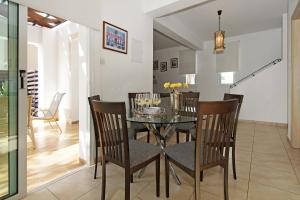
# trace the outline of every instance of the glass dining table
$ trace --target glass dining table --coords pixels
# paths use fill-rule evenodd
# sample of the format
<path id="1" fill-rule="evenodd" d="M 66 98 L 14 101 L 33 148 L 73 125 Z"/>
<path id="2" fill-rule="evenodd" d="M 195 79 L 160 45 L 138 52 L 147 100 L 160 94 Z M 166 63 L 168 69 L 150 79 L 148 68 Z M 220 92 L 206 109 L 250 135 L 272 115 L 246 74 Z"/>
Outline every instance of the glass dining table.
<path id="1" fill-rule="evenodd" d="M 176 126 L 176 125 L 184 123 L 195 123 L 197 119 L 195 118 L 197 117 L 187 116 L 183 116 L 172 114 L 162 114 L 164 115 L 152 116 L 144 116 L 136 115 L 127 118 L 128 123 L 129 122 L 140 123 L 144 124 L 144 126 L 148 128 L 155 137 L 156 141 L 156 144 L 162 149 L 162 153 L 164 156 L 164 151 L 165 145 L 169 140 L 175 132 Z M 170 172 L 173 177 L 178 185 L 182 184 L 181 183 L 174 169 L 170 163 Z M 143 174 L 145 169 L 144 169 L 140 171 L 139 176 L 140 178 Z"/>

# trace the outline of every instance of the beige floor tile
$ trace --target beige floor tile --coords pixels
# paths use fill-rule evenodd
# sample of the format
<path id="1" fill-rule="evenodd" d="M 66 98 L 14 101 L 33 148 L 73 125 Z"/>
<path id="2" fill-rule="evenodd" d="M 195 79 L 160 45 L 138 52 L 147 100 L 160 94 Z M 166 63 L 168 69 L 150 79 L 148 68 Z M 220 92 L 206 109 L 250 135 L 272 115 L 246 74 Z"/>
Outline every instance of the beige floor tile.
<path id="1" fill-rule="evenodd" d="M 70 176 L 51 185 L 47 188 L 60 199 L 66 199 L 70 200 L 79 198 L 81 196 L 89 191 L 94 187 L 98 185 L 100 185 L 100 179 L 98 179 L 94 180 L 91 171 L 87 169 L 78 172 Z"/>
<path id="2" fill-rule="evenodd" d="M 252 163 L 257 165 L 267 167 L 276 169 L 291 173 L 294 173 L 294 171 L 291 163 L 288 157 L 289 156 L 285 156 L 273 154 L 258 153 L 254 152 L 252 155 Z"/>
<path id="3" fill-rule="evenodd" d="M 216 174 L 209 175 L 205 175 L 205 178 L 201 184 L 201 190 L 208 192 L 218 197 L 219 198 L 223 198 L 224 196 L 223 173 L 214 173 Z M 248 180 L 247 180 L 240 178 L 236 180 L 230 177 L 228 180 L 229 180 L 229 196 L 231 200 L 242 200 L 247 199 Z"/>
<path id="4" fill-rule="evenodd" d="M 57 200 L 57 199 L 49 190 L 45 189 L 43 189 L 43 190 L 29 194 L 26 198 L 22 199 L 24 200 Z"/>
<path id="5" fill-rule="evenodd" d="M 236 152 L 236 160 L 239 161 L 246 162 L 250 163 L 251 162 L 251 158 L 252 152 L 248 151 L 245 151 L 237 149 Z M 232 156 L 231 153 L 230 151 L 229 158 L 231 159 Z"/>
<path id="6" fill-rule="evenodd" d="M 249 188 L 248 199 L 249 200 L 299 200 L 300 198 L 300 196 L 298 195 L 280 190 L 279 190 L 275 188 L 263 185 L 256 183 L 250 182 Z"/>
<path id="7" fill-rule="evenodd" d="M 256 183 L 260 183 L 261 184 L 270 186 L 300 195 L 300 185 L 297 179 L 296 174 L 294 174 L 275 169 L 264 167 L 263 167 L 259 165 L 252 164 L 250 178 L 250 180 Z"/>

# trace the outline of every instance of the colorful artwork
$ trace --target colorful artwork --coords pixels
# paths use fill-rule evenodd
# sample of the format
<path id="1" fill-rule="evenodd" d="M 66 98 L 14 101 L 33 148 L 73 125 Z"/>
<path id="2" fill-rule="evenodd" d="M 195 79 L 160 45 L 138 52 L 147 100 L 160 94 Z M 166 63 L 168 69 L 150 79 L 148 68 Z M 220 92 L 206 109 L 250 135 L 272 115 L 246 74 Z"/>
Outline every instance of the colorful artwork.
<path id="1" fill-rule="evenodd" d="M 162 72 L 166 72 L 167 70 L 167 62 L 161 62 L 160 65 L 160 71 Z"/>
<path id="2" fill-rule="evenodd" d="M 111 24 L 104 21 L 103 24 L 103 48 L 127 54 L 128 32 L 125 30 Z"/>

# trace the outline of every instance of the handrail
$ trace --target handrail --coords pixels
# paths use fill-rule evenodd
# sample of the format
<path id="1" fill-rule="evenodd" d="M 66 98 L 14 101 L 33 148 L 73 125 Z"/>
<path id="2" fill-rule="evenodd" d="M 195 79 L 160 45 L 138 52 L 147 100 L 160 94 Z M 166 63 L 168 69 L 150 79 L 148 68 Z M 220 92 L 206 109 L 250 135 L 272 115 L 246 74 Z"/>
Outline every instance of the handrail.
<path id="1" fill-rule="evenodd" d="M 261 71 L 262 71 L 268 68 L 269 67 L 274 65 L 282 61 L 282 59 L 280 58 L 278 58 L 269 63 L 263 66 L 257 70 L 248 75 L 241 79 L 230 85 L 230 89 L 234 88 L 235 87 L 242 82 L 247 79 L 253 77 L 258 73 Z"/>

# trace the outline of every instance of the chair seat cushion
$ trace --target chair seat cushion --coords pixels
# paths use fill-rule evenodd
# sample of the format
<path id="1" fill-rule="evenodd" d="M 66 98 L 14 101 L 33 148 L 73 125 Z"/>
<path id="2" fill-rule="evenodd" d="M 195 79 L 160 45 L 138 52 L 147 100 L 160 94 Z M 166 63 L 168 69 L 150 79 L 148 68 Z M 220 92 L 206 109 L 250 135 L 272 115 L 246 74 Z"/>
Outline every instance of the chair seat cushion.
<path id="1" fill-rule="evenodd" d="M 133 122 L 131 123 L 131 127 L 134 131 L 135 129 L 135 132 L 144 132 L 149 130 L 145 127 L 145 125 L 141 123 L 137 123 Z"/>
<path id="2" fill-rule="evenodd" d="M 192 123 L 181 123 L 176 125 L 176 131 L 180 132 L 181 131 L 190 131 L 191 129 L 195 129 L 195 123 L 191 122 Z"/>
<path id="3" fill-rule="evenodd" d="M 194 171 L 195 161 L 195 143 L 193 140 L 192 142 L 188 142 L 179 144 L 171 145 L 164 149 L 167 156 L 171 158 L 185 167 L 192 171 Z"/>
<path id="4" fill-rule="evenodd" d="M 161 152 L 161 148 L 157 146 L 150 144 L 137 140 L 129 140 L 129 143 L 130 167 L 133 167 L 138 165 L 160 154 Z"/>

